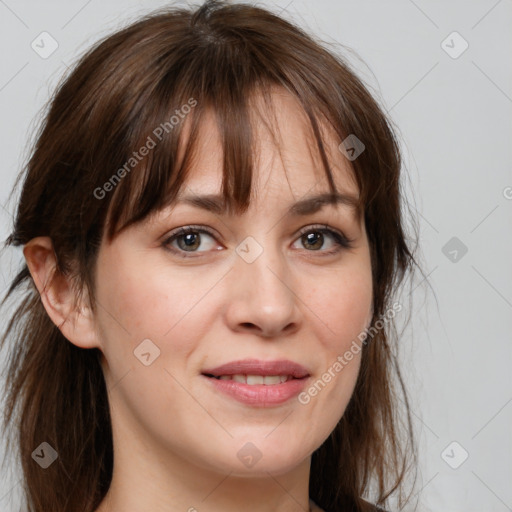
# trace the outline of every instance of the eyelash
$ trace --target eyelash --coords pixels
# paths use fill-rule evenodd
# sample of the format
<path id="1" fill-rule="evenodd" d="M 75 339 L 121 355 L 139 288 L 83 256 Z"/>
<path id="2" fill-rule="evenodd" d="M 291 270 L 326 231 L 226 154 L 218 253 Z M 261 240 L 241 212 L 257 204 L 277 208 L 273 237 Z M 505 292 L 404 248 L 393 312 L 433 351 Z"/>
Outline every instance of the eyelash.
<path id="1" fill-rule="evenodd" d="M 306 233 L 314 232 L 331 235 L 337 247 L 328 251 L 305 251 L 310 252 L 320 252 L 324 256 L 334 255 L 340 252 L 344 249 L 349 249 L 353 248 L 353 240 L 348 238 L 340 232 L 329 227 L 327 224 L 308 226 L 300 230 L 297 238 L 301 238 Z M 170 234 L 162 243 L 165 249 L 170 251 L 184 258 L 193 258 L 198 256 L 191 256 L 194 252 L 189 252 L 173 248 L 169 245 L 179 237 L 192 233 L 204 233 L 215 239 L 216 235 L 208 229 L 203 226 L 191 225 L 190 226 L 182 227 Z"/>

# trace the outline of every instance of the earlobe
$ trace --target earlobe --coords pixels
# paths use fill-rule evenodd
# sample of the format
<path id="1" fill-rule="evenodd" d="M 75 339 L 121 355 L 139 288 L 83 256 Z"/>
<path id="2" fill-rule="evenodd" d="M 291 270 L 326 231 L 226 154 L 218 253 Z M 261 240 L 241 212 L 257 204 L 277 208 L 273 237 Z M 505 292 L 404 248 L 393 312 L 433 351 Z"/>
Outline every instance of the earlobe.
<path id="1" fill-rule="evenodd" d="M 23 253 L 31 275 L 40 295 L 44 308 L 53 322 L 70 342 L 81 348 L 94 348 L 99 346 L 94 327 L 94 318 L 87 304 L 79 303 L 71 277 L 62 274 L 57 268 L 57 260 L 51 239 L 47 237 L 36 237 L 29 241 L 23 248 Z"/>

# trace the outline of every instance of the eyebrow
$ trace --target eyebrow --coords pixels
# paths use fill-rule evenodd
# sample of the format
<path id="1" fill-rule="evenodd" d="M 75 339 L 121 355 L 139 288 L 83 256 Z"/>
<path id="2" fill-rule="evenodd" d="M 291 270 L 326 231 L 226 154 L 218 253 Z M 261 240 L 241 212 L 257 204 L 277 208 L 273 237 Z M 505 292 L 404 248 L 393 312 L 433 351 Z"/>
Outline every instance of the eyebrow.
<path id="1" fill-rule="evenodd" d="M 351 208 L 355 214 L 358 208 L 358 200 L 355 196 L 343 193 L 324 193 L 307 197 L 291 205 L 286 213 L 287 216 L 303 216 L 310 215 L 319 211 L 325 206 L 330 205 L 338 205 L 340 204 Z M 176 204 L 187 204 L 197 208 L 203 209 L 219 215 L 225 215 L 227 211 L 227 206 L 225 203 L 223 196 L 214 194 L 207 194 L 205 195 L 190 195 L 181 197 L 177 199 Z"/>

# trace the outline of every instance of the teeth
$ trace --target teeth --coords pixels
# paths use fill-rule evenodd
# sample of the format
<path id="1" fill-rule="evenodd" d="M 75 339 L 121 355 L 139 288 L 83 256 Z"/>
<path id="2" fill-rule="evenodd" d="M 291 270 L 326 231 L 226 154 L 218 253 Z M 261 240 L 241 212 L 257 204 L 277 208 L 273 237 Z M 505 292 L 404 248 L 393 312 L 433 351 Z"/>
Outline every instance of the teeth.
<path id="1" fill-rule="evenodd" d="M 271 376 L 249 375 L 237 374 L 232 376 L 228 375 L 223 375 L 217 378 L 221 380 L 232 380 L 236 382 L 251 385 L 273 385 L 283 383 L 292 378 L 293 377 L 285 375 L 279 376 Z"/>

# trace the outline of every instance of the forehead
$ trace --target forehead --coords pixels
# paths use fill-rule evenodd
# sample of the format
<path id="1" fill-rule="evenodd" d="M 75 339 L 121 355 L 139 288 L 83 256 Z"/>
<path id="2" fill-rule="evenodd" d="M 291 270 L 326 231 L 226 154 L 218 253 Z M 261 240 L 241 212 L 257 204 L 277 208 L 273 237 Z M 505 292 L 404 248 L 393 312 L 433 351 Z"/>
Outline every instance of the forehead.
<path id="1" fill-rule="evenodd" d="M 268 108 L 260 95 L 254 95 L 250 102 L 251 129 L 254 151 L 254 164 L 252 190 L 253 199 L 251 203 L 267 203 L 272 200 L 285 201 L 295 201 L 323 194 L 321 201 L 348 205 L 358 197 L 358 189 L 350 162 L 345 158 L 338 148 L 340 142 L 334 130 L 325 123 L 320 121 L 322 140 L 332 172 L 335 185 L 340 194 L 334 197 L 326 197 L 325 192 L 331 194 L 314 134 L 308 118 L 296 99 L 284 89 L 277 88 L 272 91 L 272 109 Z M 193 196 L 211 196 L 207 199 L 214 209 L 219 201 L 223 175 L 223 145 L 215 114 L 211 110 L 206 112 L 201 121 L 195 155 L 186 180 L 175 204 L 182 202 L 193 204 Z M 302 205 L 304 210 L 313 205 L 311 203 Z"/>

